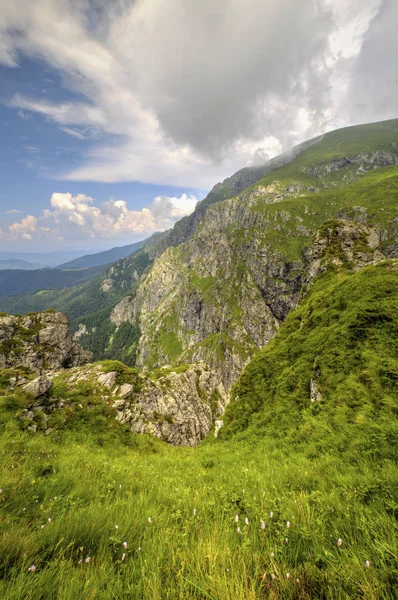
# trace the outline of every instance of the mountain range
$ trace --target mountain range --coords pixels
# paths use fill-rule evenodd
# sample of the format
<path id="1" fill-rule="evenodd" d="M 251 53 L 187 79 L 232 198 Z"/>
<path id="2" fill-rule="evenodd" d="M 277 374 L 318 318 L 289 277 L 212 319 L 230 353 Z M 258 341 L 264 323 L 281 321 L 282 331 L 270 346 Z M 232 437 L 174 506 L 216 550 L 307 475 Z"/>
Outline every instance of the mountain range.
<path id="1" fill-rule="evenodd" d="M 0 309 L 7 311 L 24 312 L 52 307 L 65 312 L 72 320 L 72 327 L 84 348 L 93 352 L 96 359 L 111 357 L 149 368 L 202 361 L 223 374 L 224 384 L 230 387 L 252 356 L 273 337 L 291 309 L 296 306 L 305 290 L 322 267 L 322 247 L 319 236 L 327 243 L 330 236 L 341 237 L 341 243 L 352 243 L 345 237 L 377 236 L 376 247 L 370 249 L 364 264 L 375 256 L 394 257 L 396 252 L 396 187 L 398 147 L 398 121 L 394 120 L 333 131 L 303 144 L 258 168 L 245 168 L 215 187 L 197 207 L 194 213 L 178 222 L 171 231 L 155 235 L 144 243 L 138 252 L 115 263 L 103 276 L 68 290 L 57 290 L 0 299 Z M 332 233 L 328 233 L 324 225 L 329 222 L 337 222 Z"/>
<path id="2" fill-rule="evenodd" d="M 398 119 L 331 131 L 258 168 L 244 169 L 214 187 L 192 215 L 179 221 L 172 230 L 150 237 L 138 250 L 114 263 L 93 279 L 72 287 L 0 297 L 0 363 L 0 498 L 1 573 L 0 590 L 5 598 L 96 597 L 248 599 L 252 598 L 389 600 L 395 596 L 398 573 L 396 556 L 398 401 Z"/>

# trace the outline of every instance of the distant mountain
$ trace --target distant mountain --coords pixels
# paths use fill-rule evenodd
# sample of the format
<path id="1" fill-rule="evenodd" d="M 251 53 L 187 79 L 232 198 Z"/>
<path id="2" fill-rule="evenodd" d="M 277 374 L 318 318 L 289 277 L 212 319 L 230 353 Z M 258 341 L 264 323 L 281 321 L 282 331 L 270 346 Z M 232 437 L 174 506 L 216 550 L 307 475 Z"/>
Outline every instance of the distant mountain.
<path id="1" fill-rule="evenodd" d="M 23 270 L 32 270 L 37 268 L 36 265 L 31 262 L 25 260 L 19 259 L 11 259 L 13 258 L 8 259 L 0 260 L 0 270 L 16 269 Z"/>
<path id="2" fill-rule="evenodd" d="M 0 251 L 0 262 L 8 263 L 11 261 L 22 261 L 21 267 L 16 264 L 12 267 L 4 266 L 0 266 L 0 268 L 5 268 L 24 269 L 29 268 L 22 264 L 27 262 L 28 263 L 34 265 L 30 268 L 39 269 L 55 267 L 60 264 L 75 259 L 84 254 L 84 250 L 69 250 L 67 251 L 63 251 L 43 253 L 29 252 Z"/>
<path id="3" fill-rule="evenodd" d="M 89 281 L 102 273 L 107 269 L 109 265 L 102 265 L 100 266 L 87 269 L 59 270 L 53 269 L 31 270 L 32 271 L 10 269 L 0 270 L 0 297 L 37 292 L 40 290 L 52 290 L 71 287 Z"/>
<path id="4" fill-rule="evenodd" d="M 115 247 L 109 250 L 93 254 L 86 255 L 57 266 L 58 269 L 77 269 L 94 267 L 113 263 L 134 253 L 141 248 L 141 246 L 148 240 L 141 240 L 141 241 L 128 245 L 120 247 Z"/>

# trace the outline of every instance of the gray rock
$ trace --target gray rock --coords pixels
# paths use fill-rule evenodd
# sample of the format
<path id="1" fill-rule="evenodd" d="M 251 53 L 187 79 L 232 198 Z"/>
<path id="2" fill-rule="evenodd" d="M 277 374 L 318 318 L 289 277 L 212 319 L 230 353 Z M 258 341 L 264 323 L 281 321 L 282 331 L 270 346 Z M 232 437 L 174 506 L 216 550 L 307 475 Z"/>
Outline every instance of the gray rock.
<path id="1" fill-rule="evenodd" d="M 181 446 L 194 446 L 207 436 L 217 420 L 223 414 L 228 401 L 228 397 L 219 375 L 211 371 L 201 364 L 193 364 L 183 372 L 171 372 L 157 378 L 141 378 L 141 390 L 130 399 L 118 398 L 112 404 L 117 410 L 117 418 L 120 422 L 129 424 L 132 431 L 139 433 L 149 433 L 171 444 Z M 118 394 L 123 391 L 120 387 Z"/>
<path id="2" fill-rule="evenodd" d="M 26 392 L 30 394 L 35 398 L 42 396 L 48 392 L 51 388 L 53 384 L 51 380 L 44 376 L 41 376 L 22 386 L 22 389 Z"/>
<path id="3" fill-rule="evenodd" d="M 113 372 L 101 373 L 97 378 L 99 383 L 104 386 L 108 389 L 111 390 L 115 385 L 117 374 L 116 372 L 112 371 Z"/>
<path id="4" fill-rule="evenodd" d="M 78 343 L 73 338 L 69 328 L 69 319 L 61 313 L 53 311 L 49 311 L 25 316 L 0 316 L 0 364 L 3 368 L 18 367 L 25 367 L 33 371 L 40 372 L 44 370 L 52 370 L 82 365 L 92 360 L 91 353 L 84 351 Z"/>

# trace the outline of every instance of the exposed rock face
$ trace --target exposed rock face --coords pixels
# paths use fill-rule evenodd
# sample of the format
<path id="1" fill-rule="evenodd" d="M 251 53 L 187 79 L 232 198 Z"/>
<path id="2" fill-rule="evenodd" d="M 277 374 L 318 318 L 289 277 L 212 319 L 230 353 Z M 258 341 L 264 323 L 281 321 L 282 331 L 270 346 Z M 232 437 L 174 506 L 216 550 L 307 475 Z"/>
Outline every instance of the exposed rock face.
<path id="1" fill-rule="evenodd" d="M 33 371 L 39 372 L 43 370 L 49 370 L 73 367 L 85 364 L 91 360 L 91 353 L 84 351 L 73 338 L 69 330 L 69 319 L 59 312 L 49 311 L 25 316 L 10 316 L 6 315 L 0 317 L 0 367 L 4 368 L 15 367 L 24 367 Z"/>
<path id="2" fill-rule="evenodd" d="M 73 389 L 79 382 L 88 381 L 94 384 L 98 396 L 114 408 L 116 420 L 129 425 L 132 432 L 151 434 L 166 442 L 180 446 L 194 446 L 207 436 L 225 410 L 228 398 L 220 376 L 201 364 L 194 364 L 175 371 L 165 368 L 151 375 L 135 373 L 133 383 L 118 383 L 118 375 L 117 371 L 103 372 L 101 365 L 72 369 L 61 374 L 69 389 Z M 69 398 L 50 398 L 43 402 L 35 402 L 24 412 L 23 417 L 29 421 L 29 427 L 35 430 L 39 414 L 41 431 L 49 433 L 48 423 L 49 417 L 54 411 L 70 411 L 73 407 Z M 45 378 L 39 378 L 23 387 L 38 398 L 45 389 L 53 384 Z"/>
<path id="3" fill-rule="evenodd" d="M 228 400 L 220 376 L 198 364 L 193 364 L 184 373 L 169 373 L 156 379 L 146 379 L 137 395 L 131 395 L 131 390 L 128 396 L 114 401 L 113 405 L 117 410 L 117 418 L 120 422 L 129 424 L 132 430 L 138 433 L 150 433 L 161 439 L 174 445 L 183 446 L 194 446 L 207 436 L 219 416 L 223 414 Z M 119 389 L 116 396 L 125 395 L 125 390 Z"/>
<path id="4" fill-rule="evenodd" d="M 47 393 L 51 388 L 53 384 L 51 380 L 44 376 L 41 376 L 22 386 L 22 389 L 29 394 L 33 395 L 34 398 L 37 398 Z"/>
<path id="5" fill-rule="evenodd" d="M 318 164 L 312 167 L 303 167 L 302 172 L 322 180 L 325 180 L 329 174 L 345 170 L 344 177 L 346 183 L 353 181 L 358 177 L 372 169 L 385 167 L 393 165 L 398 162 L 398 157 L 396 153 L 380 150 L 373 152 L 362 152 L 356 155 L 348 157 L 344 157 L 323 163 Z M 327 180 L 323 183 L 328 187 L 337 187 L 338 184 L 332 180 Z"/>
<path id="6" fill-rule="evenodd" d="M 376 228 L 358 222 L 342 220 L 333 220 L 326 223 L 315 232 L 312 245 L 305 251 L 306 258 L 309 262 L 303 280 L 303 285 L 307 285 L 318 275 L 331 267 L 338 267 L 349 266 L 353 272 L 370 265 L 375 264 L 386 258 L 380 249 L 380 236 Z"/>
<path id="7" fill-rule="evenodd" d="M 296 216 L 294 226 L 292 215 L 285 210 L 269 213 L 252 210 L 258 203 L 257 190 L 261 201 L 272 205 L 294 195 L 301 195 L 303 188 L 293 184 L 284 188 L 275 182 L 264 191 L 257 188 L 241 197 L 209 207 L 200 229 L 190 242 L 177 248 L 169 248 L 155 263 L 135 295 L 124 298 L 113 310 L 110 318 L 118 327 L 124 320 L 136 325 L 141 329 L 138 364 L 153 368 L 164 364 L 202 361 L 221 374 L 226 389 L 230 388 L 254 353 L 269 342 L 291 309 L 295 307 L 314 278 L 331 266 L 338 268 L 345 266 L 355 270 L 386 258 L 380 250 L 380 236 L 377 229 L 366 224 L 366 211 L 359 211 L 357 220 L 334 219 L 325 223 L 314 232 L 301 225 L 301 217 Z M 267 236 L 273 234 L 276 220 L 285 224 L 286 229 L 294 227 L 295 235 L 308 237 L 308 243 L 298 260 L 288 261 L 284 253 L 278 251 L 267 243 Z"/>

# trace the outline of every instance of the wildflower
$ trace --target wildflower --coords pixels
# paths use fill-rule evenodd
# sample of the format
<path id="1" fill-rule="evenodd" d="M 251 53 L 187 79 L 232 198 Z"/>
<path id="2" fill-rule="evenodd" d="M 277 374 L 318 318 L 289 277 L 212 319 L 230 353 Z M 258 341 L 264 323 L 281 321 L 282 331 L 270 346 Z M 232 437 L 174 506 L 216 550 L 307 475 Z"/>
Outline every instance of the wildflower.
<path id="1" fill-rule="evenodd" d="M 265 529 L 265 522 L 263 521 L 261 521 L 261 529 Z"/>
<path id="2" fill-rule="evenodd" d="M 290 573 L 287 573 L 286 575 L 286 579 L 290 579 Z"/>
<path id="3" fill-rule="evenodd" d="M 152 520 L 151 517 L 148 517 L 148 523 L 151 524 L 152 524 Z"/>
<path id="4" fill-rule="evenodd" d="M 2 488 L 1 490 L 0 488 L 0 494 L 4 493 L 3 492 Z"/>
<path id="5" fill-rule="evenodd" d="M 300 582 L 299 578 L 296 578 L 296 583 L 299 584 Z"/>
<path id="6" fill-rule="evenodd" d="M 45 524 L 41 525 L 41 529 L 44 529 L 44 525 Z"/>
<path id="7" fill-rule="evenodd" d="M 275 556 L 274 552 L 271 552 L 270 556 L 273 557 Z"/>
<path id="8" fill-rule="evenodd" d="M 288 544 L 288 540 L 289 542 L 288 538 L 285 538 L 285 543 Z"/>
<path id="9" fill-rule="evenodd" d="M 241 532 L 241 530 L 239 526 L 237 529 L 237 533 L 240 534 Z"/>
<path id="10" fill-rule="evenodd" d="M 193 514 L 195 517 L 197 513 L 196 508 L 193 510 Z"/>
<path id="11" fill-rule="evenodd" d="M 338 538 L 337 543 L 338 547 L 341 547 L 343 542 L 342 543 L 342 539 L 340 538 Z"/>
<path id="12" fill-rule="evenodd" d="M 289 521 L 287 521 L 286 526 L 288 528 L 290 528 L 290 524 L 291 525 Z"/>
<path id="13" fill-rule="evenodd" d="M 50 518 L 48 518 L 48 522 L 51 523 L 52 521 L 52 519 Z"/>
<path id="14" fill-rule="evenodd" d="M 127 549 L 128 544 L 127 544 L 126 540 L 124 543 L 123 541 L 123 545 L 124 549 Z"/>
<path id="15" fill-rule="evenodd" d="M 249 521 L 247 517 L 245 519 L 245 524 L 248 525 L 249 525 Z"/>
<path id="16" fill-rule="evenodd" d="M 235 517 L 235 522 L 238 522 L 239 521 L 239 517 L 237 513 Z"/>
<path id="17" fill-rule="evenodd" d="M 270 514 L 270 518 L 273 518 L 273 513 L 271 510 Z"/>
<path id="18" fill-rule="evenodd" d="M 117 525 L 115 525 L 115 529 L 118 529 L 120 527 Z"/>
<path id="19" fill-rule="evenodd" d="M 123 553 L 121 559 L 123 562 L 125 559 L 126 555 L 127 554 Z"/>
<path id="20" fill-rule="evenodd" d="M 82 564 L 82 559 L 79 559 L 78 564 Z"/>
<path id="21" fill-rule="evenodd" d="M 370 568 L 370 561 L 368 560 L 366 560 L 365 564 L 366 568 Z"/>
<path id="22" fill-rule="evenodd" d="M 138 551 L 141 551 L 141 547 L 140 548 L 139 546 Z"/>
<path id="23" fill-rule="evenodd" d="M 90 557 L 87 557 L 85 560 L 86 563 L 89 563 L 91 559 Z"/>
<path id="24" fill-rule="evenodd" d="M 274 580 L 275 579 L 275 575 L 273 572 L 271 575 L 271 579 Z"/>
<path id="25" fill-rule="evenodd" d="M 34 572 L 36 570 L 36 566 L 32 564 L 28 569 L 29 572 Z"/>

